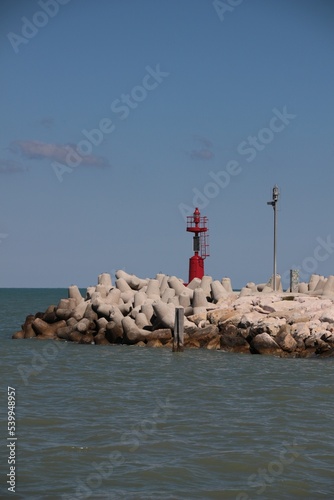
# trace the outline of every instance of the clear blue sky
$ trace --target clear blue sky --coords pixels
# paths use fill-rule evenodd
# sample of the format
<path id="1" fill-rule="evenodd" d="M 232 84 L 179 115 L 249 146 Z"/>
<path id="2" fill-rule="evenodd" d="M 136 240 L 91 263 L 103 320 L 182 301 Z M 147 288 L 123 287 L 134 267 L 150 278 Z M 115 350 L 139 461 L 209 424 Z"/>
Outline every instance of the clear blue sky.
<path id="1" fill-rule="evenodd" d="M 84 287 L 96 283 L 97 274 L 122 268 L 141 277 L 154 277 L 158 271 L 188 279 L 188 260 L 192 253 L 192 236 L 185 231 L 184 216 L 198 204 L 202 214 L 209 217 L 211 254 L 205 263 L 206 273 L 218 279 L 229 275 L 235 288 L 250 281 L 265 282 L 272 274 L 273 209 L 265 203 L 271 199 L 272 186 L 277 183 L 281 192 L 278 215 L 278 270 L 281 274 L 298 265 L 304 273 L 334 274 L 334 223 L 334 168 L 334 3 L 330 0 L 254 0 L 215 2 L 208 0 L 39 0 L 2 0 L 0 8 L 0 58 L 1 66 L 0 165 L 1 199 L 0 226 L 0 287 L 62 287 L 74 283 Z M 328 243 L 319 250 L 319 238 Z M 100 126 L 104 132 L 89 133 Z"/>

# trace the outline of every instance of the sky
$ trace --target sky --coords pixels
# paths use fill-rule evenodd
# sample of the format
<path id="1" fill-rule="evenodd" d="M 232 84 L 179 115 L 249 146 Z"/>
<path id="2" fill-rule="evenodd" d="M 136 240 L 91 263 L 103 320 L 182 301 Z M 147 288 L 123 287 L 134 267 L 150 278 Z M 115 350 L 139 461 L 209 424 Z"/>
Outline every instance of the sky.
<path id="1" fill-rule="evenodd" d="M 280 192 L 277 208 L 277 271 L 288 286 L 289 269 L 299 268 L 302 282 L 312 273 L 334 275 L 334 169 L 334 3 L 329 0 L 2 0 L 0 7 L 0 287 L 66 287 L 72 284 L 84 287 L 96 284 L 99 273 L 121 270 L 149 279 L 161 272 L 188 280 L 188 262 L 192 254 L 192 235 L 186 232 L 186 218 L 197 206 L 209 222 L 210 254 L 205 261 L 205 273 L 216 279 L 229 276 L 235 289 L 249 282 L 267 282 L 273 271 L 273 208 L 266 203 L 272 199 L 272 187 L 277 184 Z"/>

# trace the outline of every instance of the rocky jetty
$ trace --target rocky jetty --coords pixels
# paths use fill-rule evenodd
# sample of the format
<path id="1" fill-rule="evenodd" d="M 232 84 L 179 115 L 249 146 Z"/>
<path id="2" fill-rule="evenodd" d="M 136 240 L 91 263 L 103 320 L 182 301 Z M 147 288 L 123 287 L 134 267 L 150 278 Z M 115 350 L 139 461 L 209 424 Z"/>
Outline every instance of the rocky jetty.
<path id="1" fill-rule="evenodd" d="M 196 278 L 186 286 L 178 277 L 159 274 L 153 279 L 142 279 L 119 270 L 113 285 L 110 273 L 99 274 L 97 285 L 88 287 L 84 298 L 76 285 L 69 286 L 67 298 L 62 298 L 57 305 L 50 305 L 46 311 L 27 316 L 21 330 L 13 334 L 13 339 L 49 339 L 87 344 L 107 345 L 116 344 L 172 348 L 176 306 L 184 308 L 184 347 L 213 349 L 239 353 L 264 354 L 286 357 L 334 356 L 334 276 L 325 277 L 312 275 L 308 283 L 299 283 L 298 292 L 283 291 L 278 276 L 276 282 L 278 291 L 274 293 L 270 282 L 263 284 L 248 283 L 240 292 L 234 292 L 229 278 L 214 281 L 209 275 L 200 279 Z"/>

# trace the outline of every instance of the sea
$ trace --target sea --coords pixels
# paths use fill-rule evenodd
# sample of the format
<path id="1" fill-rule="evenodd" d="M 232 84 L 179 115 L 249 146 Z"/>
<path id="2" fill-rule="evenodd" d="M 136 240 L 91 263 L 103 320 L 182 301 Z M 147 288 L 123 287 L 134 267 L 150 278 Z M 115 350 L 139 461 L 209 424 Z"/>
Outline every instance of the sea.
<path id="1" fill-rule="evenodd" d="M 182 353 L 174 353 L 168 348 L 151 348 L 121 345 L 100 346 L 41 340 L 12 340 L 11 335 L 19 329 L 27 314 L 42 311 L 67 296 L 67 289 L 0 289 L 1 381 L 1 447 L 0 454 L 1 488 L 0 497 L 17 499 L 168 500 L 216 499 L 243 500 L 334 499 L 334 358 L 320 359 L 282 359 L 268 356 L 236 354 L 202 349 L 187 349 Z"/>

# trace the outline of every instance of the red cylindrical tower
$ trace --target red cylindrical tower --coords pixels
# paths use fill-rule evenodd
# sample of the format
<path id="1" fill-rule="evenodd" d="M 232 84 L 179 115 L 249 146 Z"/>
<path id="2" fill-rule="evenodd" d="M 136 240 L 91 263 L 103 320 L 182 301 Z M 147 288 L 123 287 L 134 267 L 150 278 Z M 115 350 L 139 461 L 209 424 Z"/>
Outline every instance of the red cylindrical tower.
<path id="1" fill-rule="evenodd" d="M 199 210 L 196 206 L 193 216 L 187 216 L 187 231 L 194 233 L 193 240 L 193 245 L 194 255 L 189 260 L 189 283 L 195 278 L 202 278 L 204 275 L 204 259 L 209 256 L 208 249 L 209 248 L 208 241 L 208 229 L 207 225 L 208 221 L 207 217 L 201 217 Z"/>

